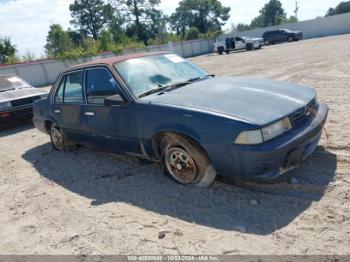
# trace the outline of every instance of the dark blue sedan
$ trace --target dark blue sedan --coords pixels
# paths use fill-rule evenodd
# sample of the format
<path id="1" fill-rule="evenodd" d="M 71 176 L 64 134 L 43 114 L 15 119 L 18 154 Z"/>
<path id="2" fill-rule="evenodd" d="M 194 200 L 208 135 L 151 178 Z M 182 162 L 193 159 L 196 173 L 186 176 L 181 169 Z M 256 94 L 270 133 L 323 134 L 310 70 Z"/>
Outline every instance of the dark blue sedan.
<path id="1" fill-rule="evenodd" d="M 38 100 L 34 105 L 34 124 L 40 130 L 49 134 L 54 148 L 58 150 L 72 150 L 78 145 L 92 145 L 117 152 L 128 153 L 152 160 L 162 162 L 167 173 L 177 181 L 183 184 L 194 184 L 202 187 L 209 186 L 214 180 L 217 174 L 259 180 L 270 180 L 296 167 L 316 149 L 327 117 L 328 109 L 326 105 L 318 101 L 314 88 L 281 82 L 243 78 L 217 77 L 209 74 L 190 62 L 174 54 L 162 53 L 147 53 L 116 57 L 91 62 L 73 67 L 63 72 L 58 78 L 47 99 Z"/>

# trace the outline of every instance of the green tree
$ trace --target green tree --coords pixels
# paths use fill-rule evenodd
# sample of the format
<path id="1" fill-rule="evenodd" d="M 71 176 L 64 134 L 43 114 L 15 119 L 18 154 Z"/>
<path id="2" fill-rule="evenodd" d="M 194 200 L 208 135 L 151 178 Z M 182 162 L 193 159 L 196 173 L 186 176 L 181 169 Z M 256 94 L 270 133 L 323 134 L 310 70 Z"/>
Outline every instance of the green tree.
<path id="1" fill-rule="evenodd" d="M 12 60 L 13 60 L 16 54 L 16 46 L 13 44 L 12 43 L 10 38 L 6 37 L 2 38 L 0 38 L 0 63 L 2 64 L 7 63 Z"/>
<path id="2" fill-rule="evenodd" d="M 285 12 L 280 1 L 278 0 L 271 0 L 267 3 L 266 3 L 260 11 L 260 15 L 252 20 L 251 24 L 251 28 L 262 27 L 273 26 L 278 25 L 287 21 L 286 13 Z"/>
<path id="3" fill-rule="evenodd" d="M 336 12 L 334 8 L 329 8 L 326 14 L 326 17 L 336 15 Z"/>
<path id="4" fill-rule="evenodd" d="M 286 21 L 286 23 L 294 23 L 298 22 L 298 18 L 294 16 L 290 16 Z"/>
<path id="5" fill-rule="evenodd" d="M 160 3 L 160 0 L 111 0 L 112 5 L 119 14 L 123 16 L 124 21 L 126 24 L 126 34 L 130 37 L 136 37 L 140 41 L 147 42 L 147 40 L 155 36 L 159 29 L 163 15 L 160 10 L 157 9 Z"/>
<path id="6" fill-rule="evenodd" d="M 25 62 L 27 62 L 34 61 L 36 58 L 35 54 L 30 51 L 31 50 L 27 49 L 25 54 L 22 56 L 21 60 Z"/>
<path id="7" fill-rule="evenodd" d="M 105 30 L 103 31 L 101 36 L 99 49 L 102 51 L 108 51 L 112 49 L 113 43 L 113 39 L 112 35 L 109 30 Z"/>
<path id="8" fill-rule="evenodd" d="M 199 38 L 199 34 L 200 34 L 198 29 L 195 27 L 190 27 L 192 28 L 188 29 L 185 35 L 185 39 L 188 40 L 192 40 L 197 39 Z"/>
<path id="9" fill-rule="evenodd" d="M 71 23 L 80 29 L 80 31 L 86 33 L 86 35 L 91 37 L 96 40 L 100 38 L 102 31 L 108 22 L 110 18 L 111 11 L 111 7 L 109 4 L 105 4 L 103 0 L 75 0 L 73 4 L 70 4 L 69 8 L 71 12 L 72 19 Z"/>
<path id="10" fill-rule="evenodd" d="M 350 12 L 350 1 L 345 1 L 347 2 L 342 2 L 338 4 L 335 8 L 330 8 L 327 12 L 326 16 L 331 16 L 339 14 L 347 13 Z"/>
<path id="11" fill-rule="evenodd" d="M 179 34 L 184 35 L 189 28 L 193 27 L 197 27 L 200 33 L 203 34 L 207 33 L 209 31 L 214 31 L 221 30 L 221 26 L 225 24 L 228 19 L 229 19 L 230 7 L 224 7 L 219 0 L 182 0 L 179 4 L 174 13 L 171 15 L 170 20 L 172 29 L 176 31 Z"/>
<path id="12" fill-rule="evenodd" d="M 237 29 L 236 27 L 237 31 L 238 31 L 240 32 L 249 30 L 251 29 L 250 25 L 242 23 L 238 23 L 240 24 L 237 24 Z"/>
<path id="13" fill-rule="evenodd" d="M 256 17 L 251 21 L 250 28 L 252 29 L 256 28 L 263 27 L 262 16 L 263 15 L 260 15 Z"/>
<path id="14" fill-rule="evenodd" d="M 73 30 L 70 28 L 68 28 L 67 32 L 69 37 L 72 42 L 74 46 L 81 46 L 83 43 L 85 37 L 86 39 L 86 37 L 85 33 L 77 30 Z"/>
<path id="15" fill-rule="evenodd" d="M 46 40 L 46 46 L 45 44 L 46 53 L 51 57 L 59 57 L 63 55 L 66 52 L 71 50 L 73 46 L 72 40 L 70 38 L 68 32 L 64 31 L 60 25 L 58 24 L 52 24 L 48 33 Z"/>

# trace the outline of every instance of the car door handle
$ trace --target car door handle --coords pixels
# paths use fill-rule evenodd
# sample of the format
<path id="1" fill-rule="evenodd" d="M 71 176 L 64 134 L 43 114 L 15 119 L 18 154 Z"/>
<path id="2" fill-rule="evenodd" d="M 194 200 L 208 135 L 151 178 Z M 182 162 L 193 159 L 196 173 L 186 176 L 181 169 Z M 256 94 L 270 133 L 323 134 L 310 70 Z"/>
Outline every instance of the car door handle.
<path id="1" fill-rule="evenodd" d="M 54 111 L 55 114 L 60 114 L 61 112 L 61 110 L 57 109 L 55 110 Z"/>
<path id="2" fill-rule="evenodd" d="M 96 114 L 93 112 L 85 112 L 85 116 L 93 116 Z"/>

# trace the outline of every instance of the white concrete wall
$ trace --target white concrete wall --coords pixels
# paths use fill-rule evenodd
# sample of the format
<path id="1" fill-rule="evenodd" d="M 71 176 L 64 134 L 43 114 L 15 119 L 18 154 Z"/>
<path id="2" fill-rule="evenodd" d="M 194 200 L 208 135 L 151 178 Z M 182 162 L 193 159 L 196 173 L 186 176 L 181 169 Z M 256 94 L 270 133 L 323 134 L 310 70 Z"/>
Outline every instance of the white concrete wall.
<path id="1" fill-rule="evenodd" d="M 104 54 L 100 56 L 83 58 L 75 60 L 55 60 L 35 62 L 23 64 L 0 66 L 0 74 L 15 74 L 22 78 L 34 86 L 40 86 L 54 83 L 60 72 L 69 67 L 76 64 L 107 57 L 114 56 L 114 54 Z M 174 52 L 179 55 L 185 57 L 190 57 L 212 52 L 214 40 L 191 40 L 193 41 L 188 41 L 163 45 L 154 46 L 150 46 L 140 49 L 128 49 L 123 51 L 122 54 L 128 54 L 144 52 L 154 52 L 167 51 Z"/>
<path id="2" fill-rule="evenodd" d="M 285 24 L 277 26 L 256 29 L 243 32 L 238 32 L 227 35 L 220 36 L 220 39 L 223 39 L 231 35 L 243 36 L 252 37 L 261 37 L 265 31 L 284 28 L 297 31 L 302 31 L 305 39 L 336 35 L 345 34 L 350 33 L 350 13 L 343 14 L 327 17 L 310 20 L 299 22 L 297 23 Z"/>

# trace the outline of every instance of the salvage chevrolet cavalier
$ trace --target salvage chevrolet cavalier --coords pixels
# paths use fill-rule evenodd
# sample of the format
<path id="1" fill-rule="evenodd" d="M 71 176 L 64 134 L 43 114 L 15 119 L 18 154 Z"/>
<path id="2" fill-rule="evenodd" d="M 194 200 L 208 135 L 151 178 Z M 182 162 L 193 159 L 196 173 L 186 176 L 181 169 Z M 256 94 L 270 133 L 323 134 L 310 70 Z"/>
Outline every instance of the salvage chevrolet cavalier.
<path id="1" fill-rule="evenodd" d="M 226 77 L 216 77 L 207 73 L 195 65 L 177 55 L 165 53 L 149 53 L 116 57 L 91 62 L 73 67 L 62 73 L 53 87 L 48 98 L 35 102 L 33 122 L 38 129 L 49 134 L 54 148 L 58 150 L 72 150 L 78 145 L 94 145 L 117 152 L 135 154 L 148 159 L 162 162 L 167 173 L 177 181 L 183 184 L 194 184 L 201 187 L 209 186 L 214 180 L 217 174 L 259 180 L 270 180 L 297 166 L 314 151 L 319 141 L 327 117 L 328 109 L 326 105 L 318 101 L 314 88 L 276 81 Z"/>

